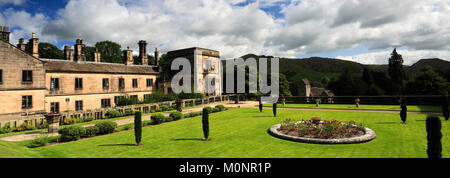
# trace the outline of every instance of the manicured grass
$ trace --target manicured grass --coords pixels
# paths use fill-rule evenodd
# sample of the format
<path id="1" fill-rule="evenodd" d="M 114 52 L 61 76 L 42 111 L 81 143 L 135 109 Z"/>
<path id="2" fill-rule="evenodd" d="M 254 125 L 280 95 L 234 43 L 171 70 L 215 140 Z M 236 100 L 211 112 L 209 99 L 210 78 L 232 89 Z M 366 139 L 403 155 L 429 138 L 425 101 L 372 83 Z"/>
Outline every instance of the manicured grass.
<path id="1" fill-rule="evenodd" d="M 375 113 L 318 111 L 278 110 L 278 117 L 273 117 L 271 109 L 266 109 L 261 114 L 258 109 L 242 108 L 210 115 L 210 136 L 213 140 L 209 142 L 200 141 L 203 137 L 201 117 L 197 117 L 143 128 L 142 145 L 138 147 L 134 146 L 134 131 L 131 130 L 109 135 L 91 138 L 78 141 L 31 149 L 24 146 L 27 142 L 11 143 L 0 141 L 0 157 L 69 157 L 118 158 L 139 157 L 162 158 L 298 158 L 415 158 L 426 158 L 426 135 L 425 124 L 426 114 L 409 114 L 407 124 L 401 124 L 399 114 L 383 113 Z M 353 120 L 359 123 L 363 123 L 377 133 L 377 138 L 371 142 L 359 144 L 339 145 L 320 145 L 294 142 L 283 140 L 270 136 L 267 132 L 270 126 L 277 124 L 286 118 L 298 119 L 308 119 L 315 116 L 330 120 L 348 121 Z M 444 136 L 442 139 L 443 157 L 450 157 L 450 139 L 446 136 L 450 133 L 448 121 L 442 121 L 442 132 Z"/>
<path id="2" fill-rule="evenodd" d="M 319 107 L 316 107 L 316 104 L 286 104 L 284 107 L 282 104 L 278 104 L 278 107 L 283 108 L 297 108 L 318 109 L 338 109 L 359 110 L 380 110 L 395 111 L 399 111 L 401 110 L 400 105 L 362 105 L 358 108 L 354 105 L 332 104 L 320 104 Z M 442 112 L 442 110 L 441 106 L 414 106 L 410 105 L 412 106 L 407 106 L 409 112 L 410 111 L 432 112 Z M 272 105 L 269 105 L 265 104 L 264 107 L 272 107 Z"/>

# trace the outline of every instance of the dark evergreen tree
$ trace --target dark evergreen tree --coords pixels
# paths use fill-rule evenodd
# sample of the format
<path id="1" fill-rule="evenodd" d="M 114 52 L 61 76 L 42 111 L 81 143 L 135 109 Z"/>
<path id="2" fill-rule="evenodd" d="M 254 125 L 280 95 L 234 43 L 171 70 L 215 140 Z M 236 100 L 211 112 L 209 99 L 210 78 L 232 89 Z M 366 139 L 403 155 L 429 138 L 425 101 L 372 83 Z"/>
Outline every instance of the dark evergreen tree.
<path id="1" fill-rule="evenodd" d="M 398 94 L 399 93 L 402 86 L 403 78 L 404 78 L 403 67 L 403 60 L 402 55 L 398 54 L 396 50 L 395 48 L 391 54 L 391 56 L 389 59 L 389 67 L 388 72 L 390 77 L 393 82 L 394 94 Z"/>
<path id="2" fill-rule="evenodd" d="M 402 122 L 405 123 L 406 123 L 407 117 L 407 107 L 406 98 L 402 97 L 401 100 L 401 110 L 400 114 Z"/>
<path id="3" fill-rule="evenodd" d="M 260 96 L 259 101 L 259 109 L 261 113 L 263 109 L 263 107 L 262 100 Z"/>
<path id="4" fill-rule="evenodd" d="M 207 108 L 205 108 L 203 109 L 202 118 L 202 123 L 203 127 L 204 139 L 205 137 L 204 141 L 208 141 L 209 139 L 209 114 Z"/>
<path id="5" fill-rule="evenodd" d="M 142 115 L 141 111 L 137 111 L 135 114 L 134 125 L 135 125 L 134 129 L 135 133 L 135 139 L 137 146 L 139 146 L 141 142 L 142 136 Z"/>
<path id="6" fill-rule="evenodd" d="M 277 115 L 277 103 L 274 103 L 273 106 L 273 112 L 275 118 Z"/>
<path id="7" fill-rule="evenodd" d="M 421 71 L 420 73 L 419 73 L 409 81 L 406 83 L 405 90 L 407 94 L 412 95 L 448 95 L 448 92 L 450 88 L 448 83 L 445 78 L 441 76 L 436 72 L 435 72 L 431 66 L 425 66 Z"/>
<path id="8" fill-rule="evenodd" d="M 450 115 L 449 106 L 449 102 L 447 94 L 446 96 L 443 96 L 442 99 L 442 105 L 443 115 L 446 121 L 447 120 L 448 122 Z"/>
<path id="9" fill-rule="evenodd" d="M 441 120 L 436 116 L 429 116 L 426 121 L 427 139 L 427 151 L 428 157 L 434 159 L 443 157 L 442 156 L 442 145 L 441 140 L 442 136 L 441 129 Z"/>

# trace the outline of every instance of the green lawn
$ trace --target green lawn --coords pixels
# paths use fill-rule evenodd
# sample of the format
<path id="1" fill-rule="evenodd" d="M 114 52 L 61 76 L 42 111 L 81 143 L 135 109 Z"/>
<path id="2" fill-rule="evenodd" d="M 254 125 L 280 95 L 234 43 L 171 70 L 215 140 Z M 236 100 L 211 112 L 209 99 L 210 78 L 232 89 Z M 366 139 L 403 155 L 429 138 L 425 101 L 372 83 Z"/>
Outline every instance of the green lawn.
<path id="1" fill-rule="evenodd" d="M 287 104 L 284 106 L 281 104 L 276 105 L 281 108 L 297 108 L 318 109 L 338 109 L 359 110 L 381 110 L 396 111 L 400 111 L 401 109 L 399 105 L 362 105 L 358 108 L 354 105 L 332 104 L 320 104 L 319 107 L 316 107 L 316 104 Z M 407 106 L 409 112 L 410 111 L 432 112 L 442 112 L 442 110 L 441 106 Z M 273 106 L 269 104 L 265 104 L 264 107 L 271 107 Z"/>
<path id="2" fill-rule="evenodd" d="M 425 123 L 426 115 L 420 114 L 409 114 L 407 123 L 402 125 L 398 114 L 378 113 L 318 111 L 278 110 L 279 116 L 274 118 L 270 109 L 266 109 L 262 114 L 256 109 L 242 108 L 209 115 L 212 142 L 201 142 L 203 136 L 201 117 L 192 118 L 143 128 L 143 145 L 139 147 L 134 146 L 134 134 L 133 130 L 73 142 L 31 149 L 24 146 L 27 142 L 20 142 L 16 143 L 0 141 L 0 157 L 33 157 L 110 158 L 146 157 L 155 158 L 378 158 L 426 158 L 426 136 Z M 369 143 L 342 145 L 323 145 L 300 143 L 283 140 L 270 136 L 267 132 L 269 127 L 280 122 L 286 118 L 299 119 L 308 119 L 317 116 L 327 120 L 354 121 L 363 123 L 377 133 L 377 138 Z M 443 156 L 448 158 L 450 151 L 450 139 L 446 137 L 449 133 L 449 121 L 442 121 L 442 132 L 444 136 L 442 140 Z"/>

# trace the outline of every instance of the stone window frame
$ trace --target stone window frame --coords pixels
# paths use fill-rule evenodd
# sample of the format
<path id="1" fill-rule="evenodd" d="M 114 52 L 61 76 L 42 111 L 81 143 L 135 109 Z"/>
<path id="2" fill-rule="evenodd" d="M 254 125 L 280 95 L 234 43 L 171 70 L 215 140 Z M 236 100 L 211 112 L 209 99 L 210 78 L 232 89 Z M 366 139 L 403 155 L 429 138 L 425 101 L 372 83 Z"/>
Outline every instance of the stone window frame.
<path id="1" fill-rule="evenodd" d="M 111 99 L 109 98 L 104 98 L 106 99 L 101 99 L 101 107 L 104 108 L 110 108 L 111 106 Z"/>
<path id="2" fill-rule="evenodd" d="M 138 88 L 139 87 L 138 84 L 138 79 L 137 78 L 133 78 L 132 81 L 132 87 L 134 88 Z"/>
<path id="3" fill-rule="evenodd" d="M 83 88 L 83 78 L 75 78 L 75 90 L 82 90 Z"/>
<path id="4" fill-rule="evenodd" d="M 50 109 L 51 113 L 59 113 L 60 111 L 60 106 L 59 102 L 51 102 L 50 105 Z"/>
<path id="5" fill-rule="evenodd" d="M 106 90 L 108 90 L 110 87 L 110 82 L 109 78 L 103 78 L 102 81 L 102 88 Z"/>
<path id="6" fill-rule="evenodd" d="M 50 78 L 50 90 L 52 91 L 56 91 L 60 89 L 60 82 L 59 78 Z"/>
<path id="7" fill-rule="evenodd" d="M 33 108 L 33 102 L 32 95 L 25 95 L 27 96 L 22 96 L 22 109 L 29 109 Z"/>
<path id="8" fill-rule="evenodd" d="M 120 91 L 121 90 L 125 89 L 125 79 L 123 78 L 119 78 L 119 82 L 118 83 Z"/>
<path id="9" fill-rule="evenodd" d="M 146 80 L 147 86 L 148 87 L 153 87 L 154 83 L 154 82 L 153 78 L 149 78 Z"/>
<path id="10" fill-rule="evenodd" d="M 22 83 L 27 84 L 33 83 L 33 71 L 31 70 L 22 70 Z"/>
<path id="11" fill-rule="evenodd" d="M 75 111 L 83 111 L 83 100 L 78 100 L 76 101 L 75 102 Z"/>

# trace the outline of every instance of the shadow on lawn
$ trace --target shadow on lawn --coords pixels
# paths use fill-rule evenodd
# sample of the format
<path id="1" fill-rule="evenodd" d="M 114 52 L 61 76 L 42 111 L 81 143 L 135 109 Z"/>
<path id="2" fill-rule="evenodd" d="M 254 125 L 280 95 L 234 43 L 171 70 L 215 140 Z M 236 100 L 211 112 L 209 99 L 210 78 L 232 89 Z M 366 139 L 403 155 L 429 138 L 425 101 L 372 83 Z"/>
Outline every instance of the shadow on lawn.
<path id="1" fill-rule="evenodd" d="M 185 138 L 181 139 L 169 139 L 172 141 L 202 141 L 205 139 L 191 138 Z"/>
<path id="2" fill-rule="evenodd" d="M 103 145 L 98 145 L 101 146 L 106 146 L 110 147 L 115 146 L 136 146 L 136 144 L 107 144 Z"/>
<path id="3" fill-rule="evenodd" d="M 402 122 L 376 122 L 378 123 L 374 123 L 377 124 L 399 124 Z"/>

